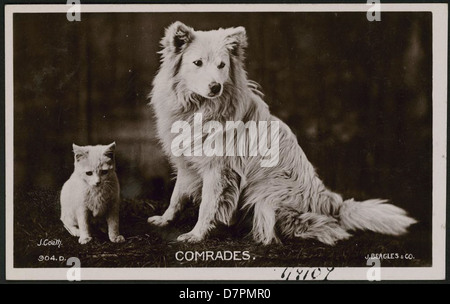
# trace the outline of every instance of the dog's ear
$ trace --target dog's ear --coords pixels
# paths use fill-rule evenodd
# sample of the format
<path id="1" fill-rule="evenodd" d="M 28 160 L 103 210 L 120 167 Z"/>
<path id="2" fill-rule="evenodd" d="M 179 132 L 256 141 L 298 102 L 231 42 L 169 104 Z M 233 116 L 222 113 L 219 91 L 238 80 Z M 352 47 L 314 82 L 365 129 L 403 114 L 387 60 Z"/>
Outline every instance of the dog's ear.
<path id="1" fill-rule="evenodd" d="M 240 26 L 241 27 L 230 28 L 226 30 L 226 36 L 225 40 L 227 47 L 230 51 L 232 55 L 236 56 L 241 57 L 244 55 L 244 50 L 247 46 L 247 38 L 246 31 L 244 27 Z"/>
<path id="2" fill-rule="evenodd" d="M 87 157 L 89 152 L 82 147 L 75 144 L 72 145 L 73 149 L 74 155 L 76 162 L 80 161 L 82 159 Z"/>
<path id="3" fill-rule="evenodd" d="M 187 26 L 181 22 L 177 21 L 168 27 L 165 32 L 165 37 L 161 40 L 161 44 L 163 48 L 170 50 L 177 53 L 181 51 L 186 48 L 189 43 L 193 41 L 194 35 L 194 30 L 190 27 Z"/>

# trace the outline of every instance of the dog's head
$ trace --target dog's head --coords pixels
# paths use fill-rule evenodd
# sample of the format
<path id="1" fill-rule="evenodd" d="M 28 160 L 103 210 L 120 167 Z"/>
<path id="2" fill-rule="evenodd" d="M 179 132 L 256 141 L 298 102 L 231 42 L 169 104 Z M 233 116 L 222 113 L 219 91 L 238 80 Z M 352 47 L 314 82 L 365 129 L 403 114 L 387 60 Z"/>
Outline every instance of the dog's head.
<path id="1" fill-rule="evenodd" d="M 180 22 L 176 22 L 166 29 L 165 37 L 161 41 L 163 49 L 163 61 L 172 61 L 173 75 L 177 83 L 182 85 L 188 91 L 207 99 L 213 99 L 221 96 L 226 85 L 230 83 L 234 66 L 238 62 L 242 62 L 244 58 L 244 49 L 247 45 L 247 41 L 245 29 L 241 27 L 214 30 L 212 31 L 196 31 L 192 28 Z"/>

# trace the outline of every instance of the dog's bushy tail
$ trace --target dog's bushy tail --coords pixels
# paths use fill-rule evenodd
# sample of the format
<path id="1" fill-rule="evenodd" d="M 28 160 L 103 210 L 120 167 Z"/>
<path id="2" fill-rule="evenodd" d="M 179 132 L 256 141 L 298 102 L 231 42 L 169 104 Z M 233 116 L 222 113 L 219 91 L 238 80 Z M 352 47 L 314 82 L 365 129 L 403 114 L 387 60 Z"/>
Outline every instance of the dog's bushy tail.
<path id="1" fill-rule="evenodd" d="M 310 212 L 302 213 L 296 209 L 289 206 L 281 206 L 277 211 L 276 215 L 277 231 L 285 238 L 316 239 L 323 243 L 330 245 L 334 245 L 337 241 L 347 239 L 351 236 L 346 230 L 341 227 L 337 219 L 330 216 Z"/>
<path id="2" fill-rule="evenodd" d="M 368 230 L 379 233 L 391 235 L 400 235 L 406 233 L 409 226 L 417 222 L 416 220 L 406 215 L 404 210 L 391 204 L 386 204 L 387 200 L 375 199 L 358 202 L 350 199 L 334 205 L 335 213 L 302 212 L 295 208 L 288 206 L 280 206 L 277 211 L 276 215 L 278 232 L 284 237 L 292 238 L 315 239 L 329 245 L 334 245 L 337 241 L 347 239 L 351 236 L 348 230 Z M 324 211 L 331 208 L 320 208 Z"/>
<path id="3" fill-rule="evenodd" d="M 391 204 L 386 203 L 388 200 L 374 199 L 358 202 L 351 199 L 343 202 L 339 214 L 339 221 L 341 226 L 346 230 L 368 230 L 379 233 L 390 235 L 401 235 L 406 233 L 409 226 L 418 222 L 416 220 L 408 216 L 404 210 Z"/>

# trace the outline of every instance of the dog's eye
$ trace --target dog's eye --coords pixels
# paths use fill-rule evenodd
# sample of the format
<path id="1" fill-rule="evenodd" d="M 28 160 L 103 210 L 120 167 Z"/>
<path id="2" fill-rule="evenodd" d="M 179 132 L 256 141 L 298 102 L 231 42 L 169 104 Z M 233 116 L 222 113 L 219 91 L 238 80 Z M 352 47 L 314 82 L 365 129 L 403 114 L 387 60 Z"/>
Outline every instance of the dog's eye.
<path id="1" fill-rule="evenodd" d="M 92 176 L 93 172 L 92 171 L 91 171 L 84 172 L 87 174 L 85 175 Z"/>
<path id="2" fill-rule="evenodd" d="M 225 63 L 223 62 L 221 62 L 218 66 L 219 69 L 221 69 L 225 67 Z"/>
<path id="3" fill-rule="evenodd" d="M 109 170 L 102 170 L 100 171 L 101 175 L 106 175 L 107 174 Z"/>
<path id="4" fill-rule="evenodd" d="M 196 66 L 201 67 L 203 64 L 204 63 L 200 60 L 197 60 L 193 62 Z"/>

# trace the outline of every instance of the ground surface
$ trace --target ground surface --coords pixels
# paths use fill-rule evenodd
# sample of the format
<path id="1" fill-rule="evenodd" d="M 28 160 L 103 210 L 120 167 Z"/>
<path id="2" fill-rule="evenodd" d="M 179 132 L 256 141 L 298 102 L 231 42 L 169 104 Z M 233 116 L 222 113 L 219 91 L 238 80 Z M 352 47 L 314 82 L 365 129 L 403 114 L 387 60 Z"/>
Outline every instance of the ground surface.
<path id="1" fill-rule="evenodd" d="M 412 227 L 408 235 L 400 237 L 392 237 L 366 232 L 356 232 L 349 240 L 340 242 L 334 247 L 327 246 L 317 241 L 309 240 L 294 240 L 267 246 L 255 244 L 242 230 L 221 228 L 201 244 L 189 244 L 176 242 L 176 238 L 179 234 L 189 231 L 195 223 L 195 208 L 188 208 L 181 216 L 179 220 L 166 229 L 153 228 L 146 223 L 147 216 L 163 213 L 166 203 L 144 200 L 123 200 L 121 212 L 121 233 L 126 237 L 126 243 L 114 244 L 109 242 L 106 235 L 99 231 L 94 233 L 94 240 L 85 245 L 80 245 L 75 237 L 70 236 L 59 220 L 59 200 L 57 191 L 43 190 L 29 192 L 16 190 L 14 205 L 15 218 L 14 237 L 14 267 L 66 267 L 65 259 L 74 256 L 79 258 L 83 267 L 274 267 L 294 267 L 331 266 L 335 267 L 358 266 L 366 266 L 366 255 L 374 253 L 394 254 L 382 260 L 382 266 L 431 266 L 431 232 L 426 224 L 420 223 Z M 248 251 L 251 259 L 229 260 L 205 260 L 179 261 L 174 256 L 179 252 L 195 251 L 200 252 L 206 251 L 221 252 L 223 256 L 227 256 L 226 251 Z M 62 246 L 38 246 L 41 240 L 61 239 Z M 238 254 L 240 258 L 245 258 L 242 254 Z"/>

